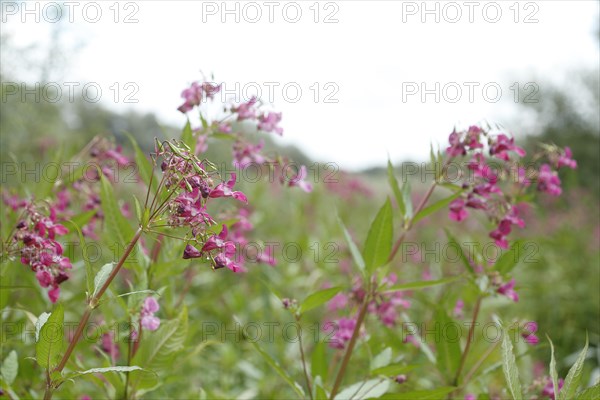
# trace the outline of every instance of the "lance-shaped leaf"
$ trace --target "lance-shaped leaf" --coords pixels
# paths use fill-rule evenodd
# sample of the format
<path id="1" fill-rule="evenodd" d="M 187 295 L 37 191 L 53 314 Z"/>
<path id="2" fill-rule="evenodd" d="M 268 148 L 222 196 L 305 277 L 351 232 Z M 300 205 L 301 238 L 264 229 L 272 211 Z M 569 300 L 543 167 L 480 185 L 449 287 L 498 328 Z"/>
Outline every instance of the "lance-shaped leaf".
<path id="1" fill-rule="evenodd" d="M 16 351 L 12 350 L 4 360 L 0 368 L 0 373 L 5 381 L 10 385 L 14 382 L 18 373 L 18 359 Z"/>
<path id="2" fill-rule="evenodd" d="M 317 307 L 327 302 L 343 289 L 341 287 L 334 287 L 321 290 L 311 294 L 302 302 L 299 309 L 300 313 L 304 313 Z"/>
<path id="3" fill-rule="evenodd" d="M 115 263 L 111 262 L 106 264 L 99 270 L 94 279 L 94 287 L 92 297 L 94 298 L 102 287 L 106 282 L 110 275 L 113 270 Z"/>
<path id="4" fill-rule="evenodd" d="M 400 214 L 401 219 L 405 219 L 404 218 L 406 211 L 404 199 L 397 180 L 395 176 L 394 169 L 392 163 L 388 158 L 388 165 L 387 169 L 388 179 L 389 184 L 392 189 L 397 203 Z"/>
<path id="5" fill-rule="evenodd" d="M 361 272 L 364 272 L 365 268 L 365 262 L 361 254 L 353 240 L 342 221 L 338 216 L 338 222 L 344 234 L 344 236 L 347 242 L 353 259 L 356 264 Z"/>
<path id="6" fill-rule="evenodd" d="M 59 303 L 43 325 L 41 327 L 36 345 L 36 360 L 39 365 L 46 369 L 50 369 L 54 367 L 60 354 L 64 339 L 64 331 L 63 327 L 64 317 L 64 313 L 63 306 Z"/>
<path id="7" fill-rule="evenodd" d="M 387 260 L 390 255 L 392 244 L 393 233 L 392 208 L 388 197 L 376 216 L 370 227 L 363 251 L 363 257 L 368 271 L 372 272 L 377 268 L 387 263 Z"/>
<path id="8" fill-rule="evenodd" d="M 250 342 L 262 357 L 278 374 L 296 393 L 300 398 L 305 398 L 304 392 L 301 386 L 291 378 L 286 371 L 286 370 L 281 367 L 278 362 L 273 359 L 260 345 L 254 341 Z"/>
<path id="9" fill-rule="evenodd" d="M 502 369 L 511 395 L 514 400 L 522 400 L 522 395 L 521 384 L 519 378 L 519 374 L 513 349 L 513 345 L 507 332 L 503 330 L 502 347 L 501 345 L 502 353 Z"/>
<path id="10" fill-rule="evenodd" d="M 582 376 L 584 362 L 587 354 L 588 346 L 588 339 L 586 335 L 586 344 L 573 365 L 570 369 L 564 381 L 563 387 L 560 391 L 558 396 L 559 400 L 563 400 L 572 399 L 574 396 L 580 383 Z"/>
<path id="11" fill-rule="evenodd" d="M 414 216 L 412 223 L 415 224 L 422 219 L 442 209 L 446 209 L 450 203 L 461 195 L 462 191 L 454 194 L 438 201 L 429 206 L 424 208 Z"/>
<path id="12" fill-rule="evenodd" d="M 437 280 L 429 280 L 397 284 L 392 286 L 384 290 L 385 293 L 389 293 L 391 292 L 412 290 L 421 289 L 442 285 L 453 282 L 459 279 L 461 277 L 450 277 Z"/>

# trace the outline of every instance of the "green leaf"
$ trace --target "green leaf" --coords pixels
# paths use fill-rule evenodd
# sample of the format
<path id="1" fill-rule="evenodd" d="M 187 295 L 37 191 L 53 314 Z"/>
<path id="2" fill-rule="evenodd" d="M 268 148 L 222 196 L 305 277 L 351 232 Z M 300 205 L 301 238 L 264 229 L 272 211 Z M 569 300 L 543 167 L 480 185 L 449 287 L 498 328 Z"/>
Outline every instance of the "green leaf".
<path id="1" fill-rule="evenodd" d="M 387 169 L 388 179 L 389 184 L 394 194 L 398 207 L 400 214 L 400 219 L 404 219 L 405 214 L 406 210 L 404 202 L 404 199 L 397 180 L 395 174 L 393 166 L 390 160 L 388 158 L 388 165 Z"/>
<path id="2" fill-rule="evenodd" d="M 124 218 L 118 205 L 114 193 L 113 188 L 108 180 L 101 174 L 101 190 L 100 195 L 102 208 L 105 218 L 104 225 L 110 238 L 111 243 L 117 244 L 119 250 L 124 248 L 124 247 L 134 235 L 134 232 L 126 219 Z"/>
<path id="3" fill-rule="evenodd" d="M 450 277 L 437 280 L 420 281 L 400 284 L 394 285 L 384 290 L 384 293 L 388 293 L 392 292 L 409 290 L 422 289 L 431 287 L 445 284 L 453 282 L 459 279 L 461 277 Z"/>
<path id="4" fill-rule="evenodd" d="M 463 193 L 458 191 L 457 193 L 445 198 L 438 201 L 429 206 L 424 208 L 414 216 L 412 223 L 415 224 L 422 219 L 433 213 L 443 209 L 447 208 L 450 203 L 457 198 Z"/>
<path id="5" fill-rule="evenodd" d="M 507 382 L 508 388 L 514 400 L 522 400 L 522 392 L 518 369 L 516 362 L 512 343 L 507 332 L 503 330 L 502 347 L 501 345 L 502 353 L 502 361 L 503 359 L 502 367 L 506 382 Z"/>
<path id="6" fill-rule="evenodd" d="M 268 364 L 273 368 L 296 393 L 300 398 L 305 398 L 304 392 L 301 386 L 291 378 L 283 368 L 256 342 L 252 341 L 251 343 L 254 347 Z"/>
<path id="7" fill-rule="evenodd" d="M 134 147 L 135 161 L 139 171 L 139 174 L 142 179 L 149 187 L 151 184 L 153 189 L 156 189 L 157 183 L 156 179 L 151 179 L 153 173 L 153 165 L 148 159 L 145 154 L 140 148 L 132 134 L 124 132 L 128 137 L 133 147 Z"/>
<path id="8" fill-rule="evenodd" d="M 177 353 L 183 349 L 188 330 L 188 317 L 187 308 L 184 306 L 177 318 L 163 323 L 157 331 L 153 332 L 145 331 L 141 344 L 136 354 L 131 363 L 135 365 L 139 365 L 146 369 L 154 371 L 170 367 L 172 359 L 177 358 Z M 150 377 L 147 373 L 143 373 L 135 371 L 129 376 L 133 387 L 147 388 L 155 385 L 156 381 L 156 376 Z"/>
<path id="9" fill-rule="evenodd" d="M 437 400 L 444 399 L 446 395 L 450 393 L 456 389 L 455 387 L 441 387 L 436 389 L 426 390 L 420 390 L 401 393 L 389 393 L 380 398 L 386 399 L 409 400 Z"/>
<path id="10" fill-rule="evenodd" d="M 64 313 L 63 306 L 59 303 L 43 325 L 40 330 L 38 339 L 36 345 L 36 362 L 42 367 L 49 370 L 53 368 L 56 364 L 57 359 L 61 351 L 64 339 L 64 331 L 63 327 L 64 317 Z"/>
<path id="11" fill-rule="evenodd" d="M 362 382 L 359 382 L 345 388 L 335 396 L 335 400 L 344 400 L 351 399 L 355 400 L 369 398 L 378 398 L 385 394 L 389 388 L 391 382 L 387 379 L 373 379 Z"/>
<path id="12" fill-rule="evenodd" d="M 43 326 L 47 321 L 51 314 L 46 312 L 43 312 L 37 319 L 35 323 L 35 341 L 37 342 L 39 339 L 40 331 Z"/>
<path id="13" fill-rule="evenodd" d="M 586 389 L 582 391 L 576 395 L 575 400 L 595 400 L 600 399 L 600 383 L 596 383 L 595 385 Z"/>
<path id="14" fill-rule="evenodd" d="M 193 153 L 195 152 L 196 140 L 193 135 L 193 131 L 192 130 L 190 121 L 188 120 L 182 131 L 181 140 L 190 148 L 190 152 Z"/>
<path id="15" fill-rule="evenodd" d="M 402 187 L 402 196 L 405 207 L 405 218 L 406 220 L 410 220 L 413 216 L 413 209 L 411 191 L 411 185 L 409 180 L 407 179 L 404 183 Z"/>
<path id="16" fill-rule="evenodd" d="M 302 302 L 299 308 L 299 312 L 304 313 L 317 307 L 325 303 L 335 296 L 335 295 L 342 290 L 342 287 L 334 287 L 332 288 L 324 289 L 311 294 Z"/>
<path id="17" fill-rule="evenodd" d="M 86 244 L 85 239 L 80 228 L 81 225 L 73 220 L 67 220 L 64 225 L 69 225 L 72 229 L 76 230 L 79 238 L 79 242 L 82 250 L 82 257 L 84 262 L 86 273 L 86 279 L 87 295 L 93 292 L 93 283 L 92 279 L 93 273 L 93 269 L 91 264 L 89 260 L 88 248 Z M 96 212 L 92 210 L 92 212 Z"/>
<path id="18" fill-rule="evenodd" d="M 319 376 L 314 382 L 315 394 L 314 398 L 316 399 L 314 400 L 326 400 L 328 399 L 328 395 L 322 385 L 322 382 Z"/>
<path id="19" fill-rule="evenodd" d="M 135 208 L 136 210 L 136 216 L 138 220 L 138 221 L 141 225 L 145 225 L 146 221 L 144 221 L 144 213 L 142 209 L 142 207 L 139 201 L 135 195 L 133 195 Z"/>
<path id="20" fill-rule="evenodd" d="M 114 366 L 112 367 L 98 368 L 94 368 L 83 371 L 77 371 L 70 374 L 66 376 L 66 379 L 71 379 L 82 375 L 99 373 L 102 374 L 109 372 L 123 372 L 142 371 L 143 369 L 138 366 Z"/>
<path id="21" fill-rule="evenodd" d="M 570 369 L 564 381 L 563 387 L 559 393 L 559 400 L 571 399 L 575 394 L 580 383 L 582 376 L 584 362 L 587 354 L 588 346 L 588 339 L 586 335 L 586 343 L 583 349 L 579 355 L 576 361 Z"/>
<path id="22" fill-rule="evenodd" d="M 371 374 L 374 375 L 397 376 L 398 375 L 408 373 L 416 367 L 414 365 L 392 364 L 386 366 L 375 369 L 371 371 Z"/>
<path id="23" fill-rule="evenodd" d="M 546 336 L 550 344 L 551 350 L 551 359 L 549 367 L 550 374 L 553 385 L 553 388 L 558 388 L 558 378 L 556 364 L 554 349 L 553 343 L 547 334 Z"/>
<path id="24" fill-rule="evenodd" d="M 519 262 L 523 258 L 525 254 L 523 247 L 523 243 L 518 240 L 512 244 L 510 249 L 502 254 L 497 260 L 495 264 L 495 269 L 502 274 L 506 274 L 510 272 Z"/>
<path id="25" fill-rule="evenodd" d="M 370 369 L 372 371 L 382 367 L 384 367 L 390 364 L 392 356 L 392 350 L 389 346 L 371 360 Z"/>
<path id="26" fill-rule="evenodd" d="M 70 219 L 70 221 L 78 227 L 82 227 L 86 225 L 97 212 L 96 210 L 91 210 L 79 214 Z"/>
<path id="27" fill-rule="evenodd" d="M 18 357 L 16 351 L 12 350 L 4 360 L 0 368 L 0 373 L 6 382 L 11 386 L 14 381 L 18 373 Z"/>
<path id="28" fill-rule="evenodd" d="M 311 372 L 313 377 L 320 376 L 323 380 L 327 380 L 329 366 L 326 355 L 326 346 L 325 342 L 321 341 L 316 344 L 316 345 L 312 352 L 311 365 Z"/>
<path id="29" fill-rule="evenodd" d="M 392 247 L 393 232 L 392 209 L 389 198 L 387 198 L 385 203 L 379 211 L 371 225 L 368 234 L 363 251 L 363 257 L 368 271 L 372 272 L 377 268 L 387 263 L 388 258 L 390 255 Z"/>
<path id="30" fill-rule="evenodd" d="M 458 369 L 462 353 L 460 346 L 460 326 L 447 315 L 446 311 L 442 308 L 438 308 L 435 317 L 436 321 L 435 325 L 436 335 L 436 339 L 437 359 L 441 370 L 445 372 L 447 377 L 452 377 Z M 450 327 L 454 327 L 457 330 L 456 335 L 453 334 Z"/>
<path id="31" fill-rule="evenodd" d="M 95 297 L 101 288 L 105 283 L 109 277 L 113 270 L 115 263 L 111 262 L 104 265 L 99 271 L 96 275 L 94 279 L 94 287 L 92 297 Z"/>
<path id="32" fill-rule="evenodd" d="M 461 246 L 458 242 L 450 233 L 447 229 L 444 229 L 445 232 L 448 238 L 448 245 L 451 245 L 455 247 L 457 251 L 459 257 L 465 267 L 472 275 L 476 275 L 474 270 L 470 262 L 466 256 L 465 255 L 463 250 Z"/>
<path id="33" fill-rule="evenodd" d="M 338 222 L 344 234 L 344 236 L 347 242 L 353 259 L 356 264 L 361 272 L 365 272 L 365 262 L 359 250 L 353 240 L 342 221 L 338 216 Z"/>

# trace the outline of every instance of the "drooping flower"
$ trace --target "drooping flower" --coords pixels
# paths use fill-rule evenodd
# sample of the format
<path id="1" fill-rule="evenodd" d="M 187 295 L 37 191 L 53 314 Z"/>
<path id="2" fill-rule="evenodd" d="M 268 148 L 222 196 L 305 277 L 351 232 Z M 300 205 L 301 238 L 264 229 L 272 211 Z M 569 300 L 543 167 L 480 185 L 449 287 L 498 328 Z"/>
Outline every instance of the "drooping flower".
<path id="1" fill-rule="evenodd" d="M 528 321 L 530 322 L 525 323 L 523 327 L 523 331 L 521 335 L 525 341 L 527 343 L 531 345 L 535 345 L 539 343 L 539 339 L 535 333 L 537 332 L 538 328 L 538 327 L 537 323 L 533 321 Z"/>
<path id="2" fill-rule="evenodd" d="M 337 329 L 329 342 L 329 346 L 333 348 L 340 349 L 344 349 L 346 345 L 350 340 L 353 334 L 353 332 L 356 326 L 356 319 L 350 318 L 342 318 L 337 321 Z M 327 329 L 328 324 L 323 328 Z"/>
<path id="3" fill-rule="evenodd" d="M 543 389 L 541 395 L 549 398 L 550 399 L 555 400 L 557 394 L 559 393 L 562 388 L 564 384 L 564 381 L 561 377 L 558 381 L 558 391 L 555 392 L 554 387 L 552 380 L 548 376 L 546 379 L 546 384 Z"/>
<path id="4" fill-rule="evenodd" d="M 142 327 L 147 330 L 154 331 L 158 329 L 160 325 L 160 319 L 154 315 L 160 308 L 158 303 L 154 297 L 147 297 L 144 301 L 141 311 L 140 319 Z"/>
<path id="5" fill-rule="evenodd" d="M 449 208 L 449 219 L 459 222 L 463 220 L 468 216 L 468 212 L 465 209 L 465 201 L 461 198 L 457 198 L 450 203 Z"/>
<path id="6" fill-rule="evenodd" d="M 463 312 L 464 306 L 464 302 L 462 299 L 458 299 L 453 310 L 453 314 L 455 318 L 462 318 L 464 315 L 464 310 Z"/>
<path id="7" fill-rule="evenodd" d="M 237 191 L 232 190 L 236 182 L 236 174 L 232 173 L 229 182 L 223 182 L 218 185 L 210 192 L 209 197 L 213 198 L 226 197 L 232 197 L 236 199 L 245 203 L 248 202 L 247 198 L 243 192 Z"/>
<path id="8" fill-rule="evenodd" d="M 237 113 L 238 117 L 238 121 L 249 119 L 256 119 L 256 110 L 254 107 L 257 101 L 257 98 L 253 96 L 250 100 L 232 108 L 233 112 Z"/>
<path id="9" fill-rule="evenodd" d="M 288 182 L 288 187 L 298 187 L 309 194 L 312 191 L 313 187 L 311 183 L 306 181 L 307 175 L 307 169 L 303 164 L 300 168 L 297 174 L 292 177 Z"/>
<path id="10" fill-rule="evenodd" d="M 572 169 L 576 169 L 577 167 L 577 163 L 576 161 L 572 159 L 572 152 L 570 148 L 569 147 L 565 147 L 563 152 L 560 155 L 557 161 L 557 168 L 559 168 L 565 166 Z"/>
<path id="11" fill-rule="evenodd" d="M 562 193 L 561 184 L 560 178 L 559 178 L 557 173 L 551 169 L 550 165 L 546 164 L 543 164 L 540 169 L 538 176 L 538 183 L 537 187 L 539 191 L 545 192 L 551 195 L 557 196 Z"/>
<path id="12" fill-rule="evenodd" d="M 259 129 L 266 132 L 274 132 L 281 136 L 283 133 L 283 128 L 276 125 L 282 120 L 282 113 L 269 112 L 259 116 L 258 121 L 259 121 L 258 126 Z"/>
<path id="13" fill-rule="evenodd" d="M 261 140 L 259 143 L 255 144 L 247 143 L 240 141 L 236 141 L 233 147 L 233 164 L 235 167 L 243 169 L 254 163 L 259 165 L 264 163 L 266 159 L 261 153 L 264 146 L 264 141 Z"/>
<path id="14" fill-rule="evenodd" d="M 520 147 L 515 145 L 513 137 L 509 138 L 504 134 L 499 134 L 490 139 L 490 155 L 494 156 L 501 159 L 505 161 L 509 161 L 508 151 L 514 151 L 518 156 L 522 157 L 526 155 L 525 150 Z"/>
<path id="15" fill-rule="evenodd" d="M 507 283 L 503 284 L 497 289 L 497 293 L 501 294 L 507 297 L 512 300 L 512 301 L 517 302 L 519 301 L 519 297 L 515 290 L 514 289 L 516 283 L 514 278 Z"/>

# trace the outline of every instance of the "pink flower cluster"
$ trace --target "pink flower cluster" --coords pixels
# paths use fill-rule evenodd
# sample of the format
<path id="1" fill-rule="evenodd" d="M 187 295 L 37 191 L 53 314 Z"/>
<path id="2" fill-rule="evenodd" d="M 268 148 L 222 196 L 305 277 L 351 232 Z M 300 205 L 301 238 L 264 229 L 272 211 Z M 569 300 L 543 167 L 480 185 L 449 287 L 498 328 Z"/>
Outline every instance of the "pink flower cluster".
<path id="1" fill-rule="evenodd" d="M 450 158 L 471 155 L 467 165 L 473 177 L 463 184 L 464 194 L 451 202 L 449 206 L 449 219 L 460 222 L 469 216 L 468 209 L 477 209 L 485 211 L 491 219 L 497 223 L 497 227 L 489 235 L 500 248 L 508 249 L 509 245 L 507 237 L 511 232 L 513 226 L 524 227 L 525 223 L 519 216 L 519 210 L 516 204 L 511 203 L 511 196 L 501 188 L 500 183 L 514 177 L 513 182 L 518 188 L 519 192 L 530 186 L 531 182 L 528 178 L 529 172 L 516 164 L 508 164 L 511 160 L 509 153 L 514 153 L 518 158 L 526 155 L 525 150 L 514 144 L 514 139 L 502 133 L 493 135 L 477 126 L 471 126 L 465 131 L 453 131 L 449 138 L 450 146 L 445 150 Z M 543 164 L 538 172 L 531 171 L 537 178 L 537 186 L 538 190 L 554 195 L 561 194 L 560 180 L 556 172 L 547 164 Z M 576 168 L 576 162 L 571 159 L 572 154 L 568 147 L 563 151 L 553 148 L 547 154 L 557 169 L 563 166 Z M 495 171 L 484 155 L 484 145 L 482 141 L 486 136 L 490 156 L 506 162 Z"/>
<path id="2" fill-rule="evenodd" d="M 370 314 L 374 315 L 385 325 L 389 327 L 394 327 L 398 321 L 398 312 L 402 309 L 407 309 L 411 307 L 411 302 L 405 298 L 405 292 L 398 291 L 390 293 L 378 293 L 374 299 L 367 305 L 367 309 Z M 331 312 L 345 309 L 362 304 L 365 293 L 359 280 L 349 294 L 339 293 L 328 302 L 327 308 Z M 338 327 L 338 331 L 334 337 L 335 341 L 329 344 L 332 347 L 342 349 L 346 342 L 347 332 L 343 332 L 343 327 L 348 328 L 352 324 L 348 321 L 356 321 L 353 319 L 349 319 L 343 318 L 337 321 Z M 398 282 L 396 275 L 392 273 L 383 279 L 382 285 L 392 285 Z"/>
<path id="3" fill-rule="evenodd" d="M 29 266 L 35 274 L 39 284 L 44 288 L 48 288 L 48 297 L 55 304 L 60 294 L 60 284 L 70 278 L 67 271 L 72 268 L 69 258 L 63 256 L 63 248 L 55 237 L 67 234 L 69 230 L 57 222 L 56 212 L 53 207 L 49 207 L 49 214 L 45 214 L 35 203 L 19 201 L 18 205 L 24 208 L 23 212 L 16 226 L 11 245 L 17 246 L 22 245 L 19 250 L 21 263 Z"/>
<path id="4" fill-rule="evenodd" d="M 215 94 L 217 94 L 221 89 L 221 85 L 217 85 L 207 82 L 197 83 L 199 82 L 193 82 L 190 87 L 183 90 L 180 96 L 184 99 L 184 103 L 177 109 L 184 114 L 192 110 L 194 107 L 199 106 L 204 99 L 213 99 Z"/>

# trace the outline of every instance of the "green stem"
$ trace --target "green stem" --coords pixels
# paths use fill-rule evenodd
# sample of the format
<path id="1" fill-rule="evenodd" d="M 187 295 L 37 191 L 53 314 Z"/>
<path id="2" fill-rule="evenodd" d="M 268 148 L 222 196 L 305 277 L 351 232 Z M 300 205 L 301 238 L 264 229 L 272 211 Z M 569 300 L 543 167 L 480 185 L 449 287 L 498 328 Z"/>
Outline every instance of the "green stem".
<path id="1" fill-rule="evenodd" d="M 140 226 L 134 235 L 117 264 L 103 285 L 93 297 L 89 300 L 88 305 L 83 315 L 80 320 L 74 335 L 67 349 L 55 370 L 56 371 L 61 372 L 64 368 L 70 357 L 78 341 L 81 337 L 84 329 L 93 311 L 98 305 L 99 301 L 120 270 L 137 243 L 142 233 L 142 229 Z M 44 399 L 51 399 L 52 395 L 51 389 L 47 387 Z"/>
<path id="2" fill-rule="evenodd" d="M 478 316 L 483 298 L 482 297 L 478 297 L 474 310 L 470 328 L 469 327 L 469 331 L 465 348 L 460 361 L 459 367 L 457 371 L 453 382 L 455 386 L 458 386 L 461 373 L 465 365 L 466 359 L 470 349 L 474 334 L 475 326 Z"/>
<path id="3" fill-rule="evenodd" d="M 353 351 L 359 335 L 359 332 L 367 312 L 369 301 L 370 303 L 370 298 L 369 294 L 366 294 L 361 308 L 359 312 L 356 324 L 354 330 L 343 359 L 339 370 L 332 390 L 330 395 L 330 399 L 333 400 L 338 391 L 343 379 L 345 372 Z"/>

